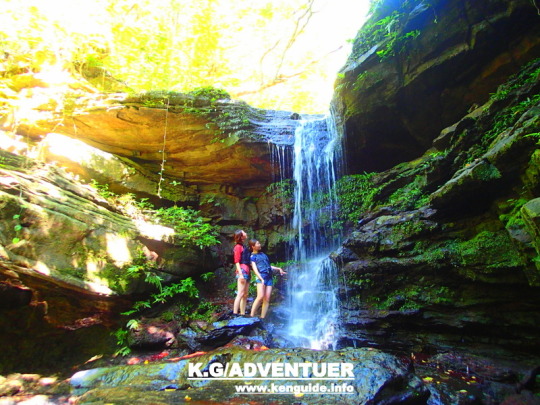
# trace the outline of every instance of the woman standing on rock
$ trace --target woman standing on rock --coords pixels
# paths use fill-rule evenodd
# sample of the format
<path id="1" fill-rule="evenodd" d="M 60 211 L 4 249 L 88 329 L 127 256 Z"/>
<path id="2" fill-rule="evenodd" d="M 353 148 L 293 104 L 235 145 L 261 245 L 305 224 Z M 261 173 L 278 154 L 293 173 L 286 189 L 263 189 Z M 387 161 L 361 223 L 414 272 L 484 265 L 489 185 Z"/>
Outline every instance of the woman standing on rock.
<path id="1" fill-rule="evenodd" d="M 245 315 L 246 309 L 250 277 L 250 267 L 251 263 L 250 256 L 251 253 L 248 248 L 244 246 L 244 243 L 247 238 L 247 234 L 242 230 L 237 230 L 234 234 L 235 245 L 233 249 L 233 260 L 237 281 L 237 294 L 234 303 L 233 310 L 233 314 Z"/>
<path id="2" fill-rule="evenodd" d="M 269 307 L 273 283 L 273 270 L 278 270 L 281 275 L 288 274 L 281 269 L 282 268 L 271 266 L 268 256 L 265 253 L 261 252 L 261 245 L 259 241 L 253 239 L 249 241 L 249 248 L 251 251 L 251 265 L 257 277 L 257 297 L 254 302 L 251 311 L 251 316 L 254 317 L 257 310 L 262 301 L 261 319 L 265 318 Z"/>

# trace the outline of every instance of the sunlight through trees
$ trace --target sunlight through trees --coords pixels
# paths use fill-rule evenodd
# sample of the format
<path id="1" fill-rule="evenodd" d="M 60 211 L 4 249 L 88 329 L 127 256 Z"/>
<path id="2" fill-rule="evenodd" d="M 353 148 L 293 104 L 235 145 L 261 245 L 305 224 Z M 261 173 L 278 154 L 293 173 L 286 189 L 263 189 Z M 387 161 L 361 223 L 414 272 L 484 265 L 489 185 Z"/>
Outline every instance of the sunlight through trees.
<path id="1" fill-rule="evenodd" d="M 188 91 L 201 86 L 212 86 L 224 89 L 234 97 L 243 99 L 257 107 L 310 112 L 325 112 L 332 92 L 334 78 L 350 50 L 347 40 L 353 38 L 365 18 L 369 0 L 276 0 L 259 2 L 212 0 L 94 0 L 90 2 L 79 0 L 1 0 L 0 41 L 4 52 L 0 63 L 4 72 L 19 69 L 39 70 L 42 65 L 59 65 L 63 69 L 103 78 L 102 90 L 115 91 L 105 86 L 105 76 L 111 75 L 124 83 L 133 91 L 158 90 Z M 99 79 L 93 84 L 100 87 Z"/>

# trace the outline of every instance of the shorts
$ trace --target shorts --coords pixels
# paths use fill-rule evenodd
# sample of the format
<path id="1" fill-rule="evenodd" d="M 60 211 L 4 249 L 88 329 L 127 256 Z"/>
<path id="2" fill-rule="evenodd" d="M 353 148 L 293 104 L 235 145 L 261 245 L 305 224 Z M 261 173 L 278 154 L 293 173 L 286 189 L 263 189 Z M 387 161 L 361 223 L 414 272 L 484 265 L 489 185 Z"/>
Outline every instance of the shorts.
<path id="1" fill-rule="evenodd" d="M 248 281 L 250 280 L 250 276 L 251 277 L 249 268 L 245 265 L 241 264 L 240 266 L 242 271 L 242 275 L 244 279 L 245 279 Z M 238 279 L 240 277 L 236 272 L 236 279 Z"/>
<path id="2" fill-rule="evenodd" d="M 260 274 L 264 281 L 264 285 L 267 286 L 273 286 L 273 274 L 271 273 L 260 273 Z M 256 283 L 261 283 L 260 279 L 258 278 L 256 278 Z"/>

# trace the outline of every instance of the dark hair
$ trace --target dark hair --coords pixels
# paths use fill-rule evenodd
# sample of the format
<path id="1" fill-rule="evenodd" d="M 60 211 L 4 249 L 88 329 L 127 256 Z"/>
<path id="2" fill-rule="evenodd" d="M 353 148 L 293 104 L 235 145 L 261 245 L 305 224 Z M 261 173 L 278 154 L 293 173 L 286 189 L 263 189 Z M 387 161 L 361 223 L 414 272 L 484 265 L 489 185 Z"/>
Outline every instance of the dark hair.
<path id="1" fill-rule="evenodd" d="M 250 249 L 248 250 L 253 251 L 253 248 L 258 241 L 259 240 L 253 239 L 252 239 L 248 242 L 249 248 Z"/>
<path id="2" fill-rule="evenodd" d="M 244 231 L 242 230 L 236 230 L 234 234 L 234 239 L 235 243 L 240 244 L 244 243 L 243 242 L 243 235 Z"/>

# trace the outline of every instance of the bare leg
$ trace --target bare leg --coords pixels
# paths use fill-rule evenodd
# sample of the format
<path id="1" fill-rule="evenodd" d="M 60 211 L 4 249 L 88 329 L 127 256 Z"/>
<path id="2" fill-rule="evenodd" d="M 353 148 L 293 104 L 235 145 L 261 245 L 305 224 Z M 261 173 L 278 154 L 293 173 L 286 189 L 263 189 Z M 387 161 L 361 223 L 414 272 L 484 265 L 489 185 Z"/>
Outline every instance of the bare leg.
<path id="1" fill-rule="evenodd" d="M 245 315 L 246 313 L 247 300 L 248 296 L 249 288 L 249 283 L 248 281 L 244 279 L 244 288 L 242 297 L 240 301 L 240 314 Z"/>
<path id="2" fill-rule="evenodd" d="M 265 318 L 269 307 L 271 294 L 272 290 L 272 286 L 265 286 L 263 299 L 262 308 L 261 318 Z"/>
<path id="3" fill-rule="evenodd" d="M 246 283 L 246 279 L 243 277 L 239 277 L 237 280 L 237 294 L 234 302 L 233 311 L 234 314 L 238 314 L 242 298 L 243 298 L 244 292 L 244 287 Z"/>
<path id="4" fill-rule="evenodd" d="M 261 282 L 256 284 L 257 288 L 257 296 L 252 306 L 251 312 L 251 316 L 254 317 L 257 310 L 263 300 L 264 292 L 264 286 Z"/>

